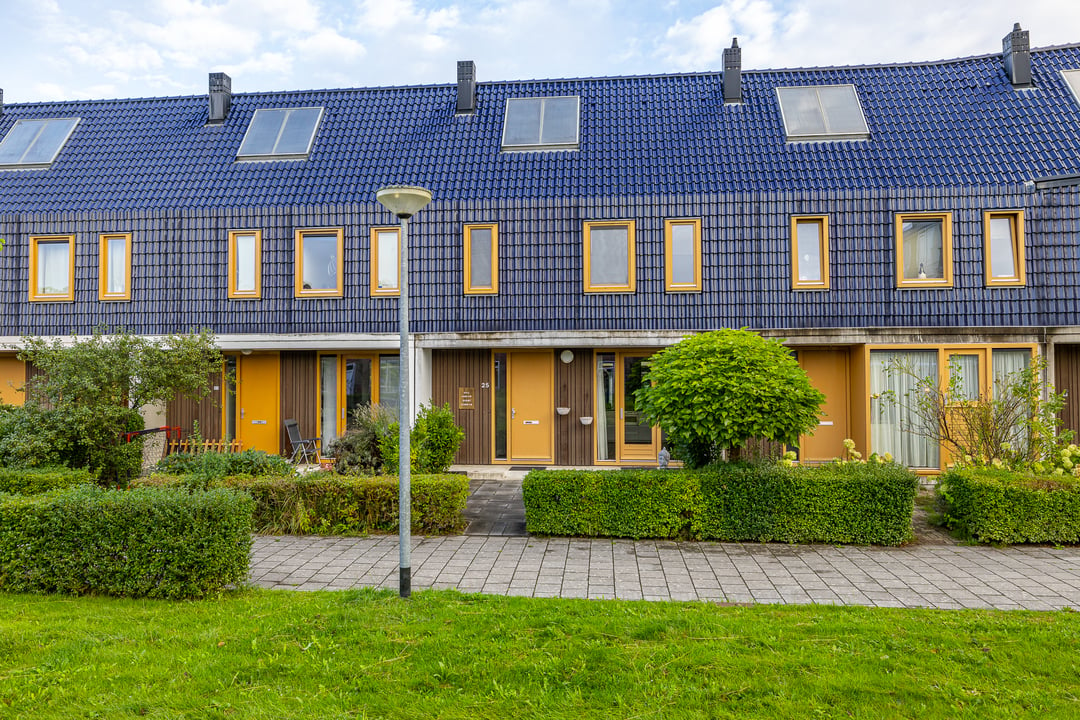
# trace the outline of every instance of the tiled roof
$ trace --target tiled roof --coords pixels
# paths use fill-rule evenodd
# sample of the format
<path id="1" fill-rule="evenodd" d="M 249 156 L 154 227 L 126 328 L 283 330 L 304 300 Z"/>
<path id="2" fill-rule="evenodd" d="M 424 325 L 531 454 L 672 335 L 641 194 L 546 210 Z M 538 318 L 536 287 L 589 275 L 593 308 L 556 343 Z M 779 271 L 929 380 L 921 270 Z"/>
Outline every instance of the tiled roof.
<path id="1" fill-rule="evenodd" d="M 0 137 L 20 118 L 78 116 L 83 119 L 53 165 L 45 170 L 0 170 L 0 213 L 317 205 L 370 201 L 378 187 L 395 182 L 430 187 L 437 201 L 711 194 L 731 192 L 963 187 L 1021 183 L 1042 177 L 1080 174 L 1080 107 L 1059 72 L 1080 66 L 1080 45 L 1032 51 L 1033 89 L 1018 90 L 1009 85 L 1000 55 L 923 64 L 744 72 L 742 105 L 724 105 L 719 74 L 479 83 L 475 115 L 455 115 L 455 85 L 233 95 L 231 111 L 223 125 L 207 125 L 207 96 L 152 99 L 4 105 L 0 119 Z M 847 83 L 855 85 L 872 135 L 869 141 L 786 143 L 775 88 L 779 86 Z M 580 150 L 512 153 L 499 150 L 506 98 L 566 94 L 582 96 Z M 235 162 L 236 151 L 256 108 L 316 106 L 327 108 L 309 159 L 298 161 Z"/>

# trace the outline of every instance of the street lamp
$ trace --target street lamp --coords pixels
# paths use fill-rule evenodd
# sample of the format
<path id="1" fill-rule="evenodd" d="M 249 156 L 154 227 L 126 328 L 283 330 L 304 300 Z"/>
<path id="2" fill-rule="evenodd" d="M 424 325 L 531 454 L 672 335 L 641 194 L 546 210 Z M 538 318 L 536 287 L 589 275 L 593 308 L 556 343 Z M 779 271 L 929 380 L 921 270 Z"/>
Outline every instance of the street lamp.
<path id="1" fill-rule="evenodd" d="M 408 245 L 407 241 L 408 219 L 428 204 L 432 198 L 431 191 L 420 187 L 406 186 L 390 186 L 378 190 L 376 194 L 377 201 L 399 218 L 401 227 L 399 251 L 399 325 L 400 358 L 399 375 L 399 560 L 399 596 L 407 599 L 411 594 L 411 477 L 410 426 L 411 405 L 409 399 L 409 391 L 412 368 L 408 342 Z"/>

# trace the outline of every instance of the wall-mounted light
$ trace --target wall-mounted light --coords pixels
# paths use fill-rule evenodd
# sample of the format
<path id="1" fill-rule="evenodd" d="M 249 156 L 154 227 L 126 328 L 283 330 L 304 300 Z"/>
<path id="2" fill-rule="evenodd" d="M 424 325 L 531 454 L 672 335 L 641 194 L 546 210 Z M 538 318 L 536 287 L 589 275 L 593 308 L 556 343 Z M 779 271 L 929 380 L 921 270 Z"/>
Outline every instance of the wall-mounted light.
<path id="1" fill-rule="evenodd" d="M 560 360 L 565 364 L 569 364 L 573 361 L 574 357 L 574 353 L 568 349 L 564 349 L 560 354 Z"/>

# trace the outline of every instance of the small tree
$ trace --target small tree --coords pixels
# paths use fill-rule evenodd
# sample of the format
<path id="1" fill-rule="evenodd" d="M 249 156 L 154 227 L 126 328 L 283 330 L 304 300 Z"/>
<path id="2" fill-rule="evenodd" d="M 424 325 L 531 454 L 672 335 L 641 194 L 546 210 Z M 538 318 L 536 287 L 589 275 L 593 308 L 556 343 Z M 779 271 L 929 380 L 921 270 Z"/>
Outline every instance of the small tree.
<path id="1" fill-rule="evenodd" d="M 749 438 L 763 438 L 787 444 L 797 444 L 799 435 L 817 428 L 824 395 L 812 386 L 806 374 L 779 340 L 767 340 L 747 330 L 722 330 L 692 336 L 654 355 L 644 385 L 635 392 L 636 407 L 653 423 L 665 431 L 676 455 L 692 466 L 702 466 L 719 459 L 726 450 L 743 446 Z"/>
<path id="2" fill-rule="evenodd" d="M 949 363 L 948 381 L 942 386 L 935 374 L 929 377 L 917 370 L 909 359 L 896 357 L 886 366 L 886 373 L 903 376 L 909 389 L 902 394 L 891 390 L 879 393 L 883 412 L 886 406 L 900 406 L 908 420 L 900 425 L 902 430 L 931 440 L 945 447 L 956 462 L 963 464 L 1003 465 L 1018 468 L 1046 462 L 1053 466 L 1060 462 L 1061 451 L 1069 445 L 1073 435 L 1072 431 L 1060 429 L 1059 413 L 1064 406 L 1066 395 L 1056 393 L 1042 380 L 1046 367 L 1045 359 L 1037 355 L 1027 367 L 996 379 L 991 393 L 981 390 L 973 395 L 963 376 L 959 361 L 954 358 Z"/>
<path id="3" fill-rule="evenodd" d="M 70 455 L 66 458 L 69 465 L 90 467 L 104 482 L 125 482 L 141 465 L 141 443 L 127 443 L 122 436 L 125 432 L 143 429 L 144 424 L 139 411 L 149 404 L 169 402 L 178 394 L 200 399 L 210 391 L 210 375 L 221 370 L 223 358 L 210 333 L 167 336 L 157 341 L 124 332 L 110 334 L 96 330 L 90 337 L 72 341 L 24 337 L 19 358 L 29 362 L 42 372 L 31 378 L 26 387 L 26 405 L 61 417 L 70 435 Z"/>

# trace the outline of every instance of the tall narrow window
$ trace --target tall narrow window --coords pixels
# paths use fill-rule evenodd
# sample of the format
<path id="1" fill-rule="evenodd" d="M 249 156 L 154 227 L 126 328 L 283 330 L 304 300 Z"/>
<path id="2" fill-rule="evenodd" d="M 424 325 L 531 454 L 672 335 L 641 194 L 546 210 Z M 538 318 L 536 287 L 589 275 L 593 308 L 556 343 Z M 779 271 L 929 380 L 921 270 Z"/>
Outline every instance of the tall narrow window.
<path id="1" fill-rule="evenodd" d="M 257 299 L 261 297 L 261 231 L 230 231 L 228 238 L 229 245 L 228 249 L 229 267 L 228 298 L 236 299 Z"/>
<path id="2" fill-rule="evenodd" d="M 918 391 L 920 378 L 938 379 L 938 351 L 875 351 L 870 352 L 870 448 L 880 455 L 890 452 L 899 463 L 915 468 L 938 468 L 940 463 L 939 446 L 911 404 Z M 896 372 L 896 364 L 901 364 L 906 368 L 905 372 Z M 889 402 L 888 397 L 896 398 L 896 402 Z"/>
<path id="3" fill-rule="evenodd" d="M 295 293 L 297 297 L 343 297 L 343 229 L 338 229 L 318 229 L 298 230 L 296 234 L 294 263 L 295 267 Z"/>
<path id="4" fill-rule="evenodd" d="M 952 238 L 951 213 L 924 213 L 920 214 L 897 214 L 895 221 L 897 281 L 899 287 L 952 287 Z"/>
<path id="5" fill-rule="evenodd" d="M 994 211 L 984 213 L 984 257 L 987 285 L 1025 285 L 1025 268 L 1023 218 L 1023 211 Z"/>
<path id="6" fill-rule="evenodd" d="M 29 297 L 30 301 L 72 301 L 74 297 L 74 271 L 75 249 L 74 236 L 39 236 L 31 237 L 30 260 Z"/>
<path id="7" fill-rule="evenodd" d="M 498 268 L 497 225 L 493 224 L 465 225 L 464 250 L 464 265 L 465 279 L 464 286 L 466 294 L 494 294 L 498 292 Z"/>
<path id="8" fill-rule="evenodd" d="M 829 287 L 828 229 L 827 216 L 804 216 L 791 218 L 792 232 L 792 288 L 797 289 L 825 289 Z"/>
<path id="9" fill-rule="evenodd" d="M 702 290 L 701 251 L 701 221 L 697 219 L 665 220 L 665 287 L 668 292 L 690 292 Z"/>
<path id="10" fill-rule="evenodd" d="M 396 417 L 400 416 L 399 402 L 400 398 L 400 358 L 396 355 L 380 355 L 378 365 L 379 404 L 389 409 Z"/>
<path id="11" fill-rule="evenodd" d="M 634 243 L 635 225 L 633 221 L 594 221 L 584 223 L 584 292 L 634 292 L 636 283 L 635 270 L 635 250 Z"/>
<path id="12" fill-rule="evenodd" d="M 398 295 L 400 291 L 399 229 L 395 228 L 373 228 L 371 238 L 371 295 L 378 296 Z"/>
<path id="13" fill-rule="evenodd" d="M 100 235 L 99 300 L 130 300 L 131 256 L 131 235 L 127 233 L 121 234 Z"/>
<path id="14" fill-rule="evenodd" d="M 319 427 L 320 436 L 322 440 L 321 447 L 327 448 L 331 442 L 338 437 L 338 359 L 336 355 L 322 355 L 319 360 L 320 406 L 319 416 L 320 420 Z"/>

